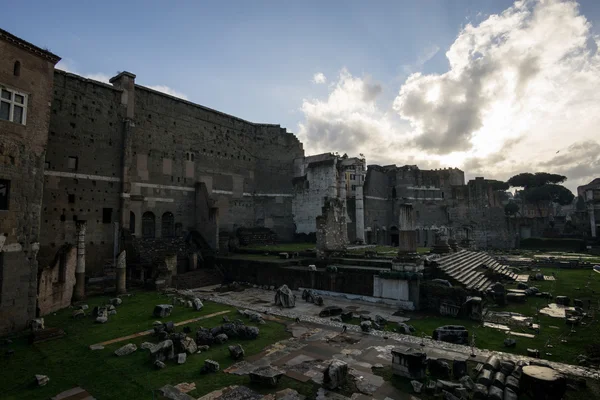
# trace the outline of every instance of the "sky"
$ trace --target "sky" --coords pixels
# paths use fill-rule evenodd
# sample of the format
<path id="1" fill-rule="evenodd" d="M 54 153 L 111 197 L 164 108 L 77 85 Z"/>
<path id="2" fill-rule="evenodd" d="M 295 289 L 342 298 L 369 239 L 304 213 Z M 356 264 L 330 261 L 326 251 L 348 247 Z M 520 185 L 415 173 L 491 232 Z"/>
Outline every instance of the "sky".
<path id="1" fill-rule="evenodd" d="M 567 175 L 566 186 L 571 190 L 600 176 L 600 54 L 600 3 L 596 0 L 569 1 L 549 0 L 506 1 L 502 0 L 302 1 L 111 1 L 98 2 L 65 0 L 58 2 L 15 1 L 3 8 L 2 28 L 62 57 L 58 68 L 104 82 L 124 69 L 138 75 L 135 82 L 253 122 L 279 124 L 300 137 L 307 155 L 328 152 L 366 157 L 368 164 L 418 165 L 422 169 L 457 167 L 464 170 L 468 180 L 476 176 L 504 180 L 520 172 L 545 171 Z"/>

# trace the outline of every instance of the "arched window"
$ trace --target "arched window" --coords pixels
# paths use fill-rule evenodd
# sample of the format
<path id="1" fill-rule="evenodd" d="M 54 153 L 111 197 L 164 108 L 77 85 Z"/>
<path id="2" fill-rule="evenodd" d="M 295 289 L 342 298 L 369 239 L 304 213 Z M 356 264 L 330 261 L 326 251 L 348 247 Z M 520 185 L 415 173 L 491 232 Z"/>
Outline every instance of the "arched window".
<path id="1" fill-rule="evenodd" d="M 155 236 L 155 215 L 151 212 L 145 212 L 142 217 L 142 234 L 143 238 L 154 238 Z"/>
<path id="2" fill-rule="evenodd" d="M 130 211 L 129 228 L 129 230 L 131 234 L 135 234 L 135 215 L 133 211 Z"/>
<path id="3" fill-rule="evenodd" d="M 175 235 L 174 222 L 174 215 L 170 212 L 166 212 L 162 215 L 161 224 L 161 237 L 167 238 L 176 236 Z"/>
<path id="4" fill-rule="evenodd" d="M 20 76 L 21 70 L 21 65 L 20 61 L 15 61 L 14 66 L 13 72 L 14 76 Z"/>

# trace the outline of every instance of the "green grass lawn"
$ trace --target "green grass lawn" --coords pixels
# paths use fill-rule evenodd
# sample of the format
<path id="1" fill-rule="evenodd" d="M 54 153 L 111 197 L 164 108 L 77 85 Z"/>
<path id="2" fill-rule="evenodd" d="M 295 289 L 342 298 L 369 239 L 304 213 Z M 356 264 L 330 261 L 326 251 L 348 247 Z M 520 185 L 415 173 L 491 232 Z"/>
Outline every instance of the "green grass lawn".
<path id="1" fill-rule="evenodd" d="M 554 361 L 575 364 L 577 355 L 584 353 L 587 345 L 594 343 L 600 343 L 600 322 L 596 320 L 600 315 L 597 310 L 595 318 L 588 318 L 584 320 L 586 325 L 575 326 L 575 333 L 571 333 L 571 328 L 565 324 L 564 319 L 550 317 L 543 314 L 537 316 L 537 308 L 542 308 L 548 304 L 548 299 L 529 297 L 526 303 L 520 304 L 509 304 L 503 307 L 489 306 L 490 311 L 510 311 L 534 317 L 534 322 L 540 321 L 541 327 L 540 334 L 533 339 L 513 336 L 517 341 L 517 346 L 513 348 L 504 348 L 503 341 L 507 336 L 505 332 L 496 329 L 484 327 L 480 322 L 436 315 L 431 313 L 411 312 L 406 312 L 405 316 L 411 319 L 406 323 L 416 328 L 415 336 L 431 336 L 436 327 L 447 325 L 463 325 L 469 330 L 470 335 L 475 334 L 477 347 L 493 350 L 525 355 L 527 348 L 539 349 L 543 358 Z M 577 269 L 570 270 L 542 269 L 544 274 L 549 275 L 554 271 L 557 275 L 557 281 L 529 282 L 529 286 L 536 286 L 542 291 L 550 292 L 554 295 L 565 295 L 570 297 L 571 301 L 576 298 L 583 300 L 587 309 L 587 299 L 592 299 L 597 308 L 600 297 L 600 275 L 589 270 Z M 535 334 L 535 332 L 527 328 L 518 329 L 514 331 Z M 396 327 L 391 323 L 386 326 L 386 330 L 391 331 Z M 354 319 L 351 324 L 360 324 L 360 319 Z M 506 288 L 516 288 L 516 282 Z M 562 339 L 566 339 L 568 343 L 561 343 Z M 552 348 L 545 347 L 548 342 Z M 588 280 L 591 284 L 586 288 Z"/>
<path id="2" fill-rule="evenodd" d="M 47 399 L 65 390 L 78 386 L 85 389 L 98 399 L 153 399 L 153 391 L 166 384 L 177 384 L 183 382 L 195 382 L 197 389 L 189 394 L 197 397 L 219 388 L 234 384 L 249 384 L 249 378 L 232 375 L 221 372 L 210 375 L 201 375 L 200 370 L 206 358 L 218 361 L 222 370 L 232 364 L 227 347 L 230 343 L 212 346 L 209 351 L 188 356 L 187 362 L 180 366 L 169 360 L 165 369 L 157 371 L 151 362 L 148 350 L 139 349 L 139 345 L 145 341 L 157 342 L 154 336 L 146 336 L 106 346 L 104 350 L 94 351 L 89 350 L 89 345 L 146 330 L 152 327 L 152 322 L 156 320 L 152 315 L 153 305 L 168 302 L 168 298 L 154 292 L 138 292 L 133 297 L 125 298 L 122 305 L 117 308 L 118 314 L 110 317 L 106 324 L 96 324 L 91 316 L 81 320 L 72 320 L 70 308 L 45 317 L 46 327 L 60 327 L 68 334 L 63 338 L 29 346 L 25 337 L 17 337 L 11 346 L 16 354 L 3 360 L 2 377 L 0 381 L 0 398 L 5 399 Z M 259 325 L 260 333 L 258 339 L 240 341 L 248 356 L 258 353 L 269 344 L 289 337 L 283 324 L 269 322 L 265 325 Z M 208 302 L 200 312 L 176 305 L 171 316 L 164 319 L 176 322 L 230 309 L 230 318 L 238 318 L 235 308 Z M 315 394 L 312 384 L 303 384 L 284 377 L 279 388 L 291 387 L 310 397 Z M 138 350 L 132 354 L 121 357 L 114 356 L 114 350 L 130 342 L 138 345 Z M 212 327 L 222 323 L 222 316 L 217 316 L 190 324 L 194 332 L 199 326 Z M 34 382 L 34 374 L 49 375 L 50 381 L 45 387 L 38 387 Z M 108 297 L 96 297 L 88 300 L 90 311 L 94 305 L 104 304 Z"/>

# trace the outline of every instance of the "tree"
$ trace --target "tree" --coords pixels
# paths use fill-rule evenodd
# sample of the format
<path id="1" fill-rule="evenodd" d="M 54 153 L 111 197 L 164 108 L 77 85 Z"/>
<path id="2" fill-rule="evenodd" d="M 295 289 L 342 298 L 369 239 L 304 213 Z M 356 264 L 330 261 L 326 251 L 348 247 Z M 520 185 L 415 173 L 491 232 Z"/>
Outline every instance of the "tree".
<path id="1" fill-rule="evenodd" d="M 487 181 L 491 186 L 493 191 L 507 191 L 509 188 L 509 184 L 506 182 L 495 180 L 487 180 Z"/>
<path id="2" fill-rule="evenodd" d="M 539 172 L 535 173 L 520 173 L 510 178 L 507 182 L 511 187 L 522 187 L 521 198 L 536 205 L 540 216 L 542 216 L 541 205 L 544 202 L 549 202 L 561 205 L 566 205 L 571 204 L 575 196 L 570 190 L 559 184 L 566 181 L 567 177 L 562 175 L 546 173 L 547 172 Z"/>

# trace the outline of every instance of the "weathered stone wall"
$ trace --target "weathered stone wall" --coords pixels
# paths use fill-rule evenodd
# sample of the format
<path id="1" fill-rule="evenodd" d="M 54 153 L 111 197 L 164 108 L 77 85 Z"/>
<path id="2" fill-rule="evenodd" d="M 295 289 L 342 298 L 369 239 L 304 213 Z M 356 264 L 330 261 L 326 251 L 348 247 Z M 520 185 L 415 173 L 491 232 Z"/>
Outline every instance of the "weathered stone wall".
<path id="1" fill-rule="evenodd" d="M 114 224 L 120 221 L 120 203 L 122 160 L 124 142 L 123 121 L 126 116 L 126 109 L 120 102 L 122 92 L 111 86 L 60 71 L 56 71 L 45 175 L 40 257 L 51 259 L 62 244 L 66 242 L 76 243 L 76 220 L 85 220 L 87 225 L 86 242 L 86 263 L 88 275 L 102 275 L 104 264 L 112 260 L 114 241 Z M 137 219 L 141 224 L 141 215 Z"/>
<path id="2" fill-rule="evenodd" d="M 317 228 L 316 223 L 316 218 L 321 212 L 326 197 L 335 197 L 337 193 L 337 181 L 336 160 L 334 155 L 324 154 L 316 156 L 308 157 L 296 161 L 298 174 L 295 181 L 294 194 L 292 201 L 292 205 L 294 220 L 296 227 L 296 233 L 311 233 L 316 232 Z"/>
<path id="3" fill-rule="evenodd" d="M 316 234 L 317 240 L 316 247 L 318 256 L 321 257 L 325 256 L 330 252 L 343 251 L 348 243 L 345 203 L 342 199 L 336 198 L 327 198 L 322 209 L 322 214 L 316 218 L 317 224 L 317 230 Z"/>
<path id="4" fill-rule="evenodd" d="M 281 238 L 290 240 L 293 236 L 292 205 L 292 183 L 293 159 L 304 155 L 302 146 L 295 136 L 276 125 L 255 124 L 136 85 L 135 96 L 136 125 L 132 143 L 133 160 L 131 165 L 132 193 L 156 198 L 141 205 L 140 212 L 150 211 L 158 215 L 168 210 L 176 215 L 176 222 L 193 221 L 185 200 L 189 193 L 193 193 L 193 184 L 198 181 L 204 183 L 210 196 L 215 199 L 219 212 L 219 229 L 232 231 L 240 227 L 258 226 L 273 229 Z"/>
<path id="5" fill-rule="evenodd" d="M 55 64 L 59 58 L 17 38 L 0 29 L 0 88 L 7 88 L 27 95 L 25 124 L 0 119 L 0 179 L 9 182 L 7 209 L 0 210 L 0 335 L 15 330 L 24 328 L 29 320 L 36 316 L 37 273 L 37 256 L 40 238 L 40 218 L 42 203 L 44 160 L 48 138 L 48 126 L 50 114 L 49 104 L 52 97 L 53 72 Z M 15 62 L 20 64 L 17 72 L 15 66 Z"/>
<path id="6" fill-rule="evenodd" d="M 69 306 L 71 303 L 75 281 L 75 276 L 77 253 L 76 247 L 68 244 L 61 247 L 55 259 L 50 265 L 42 265 L 40 260 L 40 274 L 38 282 L 38 305 L 40 317 Z"/>

